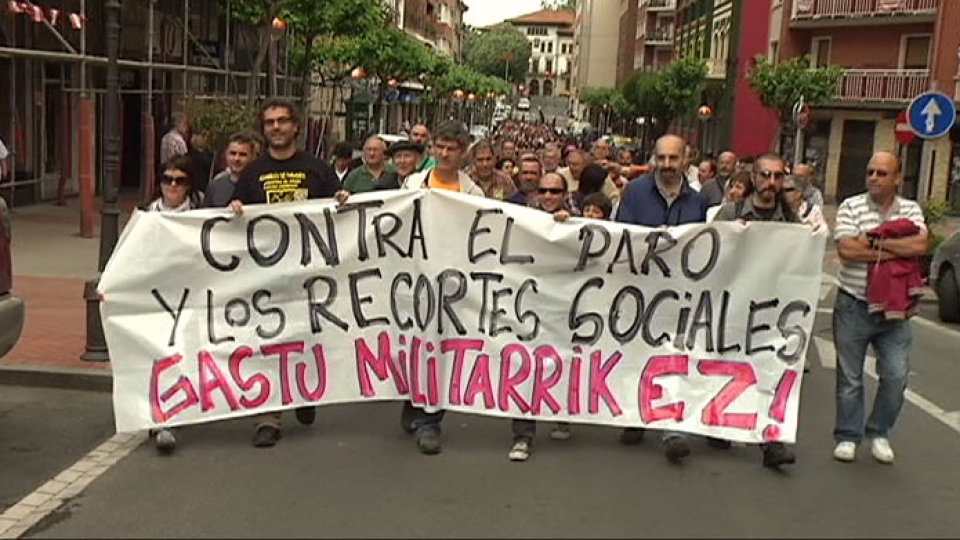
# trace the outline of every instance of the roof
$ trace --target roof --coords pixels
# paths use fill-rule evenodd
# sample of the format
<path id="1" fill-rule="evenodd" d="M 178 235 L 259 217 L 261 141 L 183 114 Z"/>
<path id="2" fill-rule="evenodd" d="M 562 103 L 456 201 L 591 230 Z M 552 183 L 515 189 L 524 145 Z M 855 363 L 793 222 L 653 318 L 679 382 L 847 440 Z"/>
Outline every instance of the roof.
<path id="1" fill-rule="evenodd" d="M 543 25 L 574 26 L 576 15 L 574 11 L 558 10 L 541 10 L 536 12 L 530 13 L 513 18 L 506 21 L 515 25 L 529 25 L 536 24 Z"/>

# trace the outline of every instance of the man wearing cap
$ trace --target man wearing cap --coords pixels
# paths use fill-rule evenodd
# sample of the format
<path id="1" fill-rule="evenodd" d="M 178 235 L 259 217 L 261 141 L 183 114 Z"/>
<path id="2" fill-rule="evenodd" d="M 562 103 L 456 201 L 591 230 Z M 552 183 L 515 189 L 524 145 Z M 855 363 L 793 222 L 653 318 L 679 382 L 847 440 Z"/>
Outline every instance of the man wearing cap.
<path id="1" fill-rule="evenodd" d="M 418 166 L 425 150 L 424 145 L 410 140 L 412 141 L 397 141 L 388 148 L 387 153 L 392 160 L 397 170 L 387 174 L 378 180 L 374 186 L 374 190 L 383 190 L 400 189 L 407 177 L 418 171 Z"/>

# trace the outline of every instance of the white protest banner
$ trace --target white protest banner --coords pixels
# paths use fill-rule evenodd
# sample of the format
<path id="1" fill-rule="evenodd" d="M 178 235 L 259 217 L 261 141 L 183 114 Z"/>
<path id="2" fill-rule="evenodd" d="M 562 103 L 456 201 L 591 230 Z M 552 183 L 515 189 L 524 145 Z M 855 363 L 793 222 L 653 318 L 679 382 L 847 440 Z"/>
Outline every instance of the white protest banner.
<path id="1" fill-rule="evenodd" d="M 119 431 L 204 422 L 306 405 L 408 399 L 421 407 L 491 415 L 676 430 L 750 442 L 795 440 L 803 359 L 811 338 L 825 238 L 801 225 L 718 223 L 660 230 L 582 219 L 557 224 L 547 213 L 461 194 L 427 190 L 357 195 L 339 209 L 331 200 L 249 207 L 241 217 L 222 210 L 140 214 L 127 229 L 100 282 L 104 327 L 113 364 L 116 424 Z"/>

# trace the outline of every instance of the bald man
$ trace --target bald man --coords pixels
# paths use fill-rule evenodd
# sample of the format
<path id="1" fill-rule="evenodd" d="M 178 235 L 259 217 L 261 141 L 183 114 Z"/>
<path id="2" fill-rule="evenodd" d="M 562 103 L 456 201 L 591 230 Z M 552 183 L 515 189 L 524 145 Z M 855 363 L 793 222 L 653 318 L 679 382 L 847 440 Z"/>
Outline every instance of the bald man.
<path id="1" fill-rule="evenodd" d="M 417 172 L 433 169 L 436 165 L 436 161 L 432 154 L 432 150 L 430 142 L 431 136 L 430 130 L 425 124 L 419 123 L 413 126 L 410 131 L 410 141 L 418 144 L 423 145 L 425 149 L 423 156 L 417 166 Z"/>
<path id="2" fill-rule="evenodd" d="M 724 193 L 728 187 L 729 180 L 732 175 L 737 172 L 738 158 L 736 154 L 730 151 L 726 151 L 721 153 L 717 161 L 717 181 Z"/>
<path id="3" fill-rule="evenodd" d="M 707 205 L 697 192 L 684 179 L 686 164 L 686 143 L 682 138 L 672 135 L 667 135 L 657 140 L 655 147 L 655 170 L 627 184 L 616 214 L 616 221 L 641 225 L 653 228 L 705 222 Z M 686 433 L 666 431 L 663 436 L 664 454 L 670 462 L 677 463 L 690 454 Z M 623 444 L 639 444 L 644 436 L 641 428 L 626 428 L 621 434 L 620 439 Z"/>
<path id="4" fill-rule="evenodd" d="M 865 171 L 867 192 L 845 199 L 838 209 L 834 236 L 841 265 L 838 277 L 838 291 L 833 316 L 833 334 L 837 355 L 836 378 L 836 414 L 834 459 L 848 463 L 856 459 L 857 448 L 864 438 L 871 439 L 871 454 L 879 463 L 892 464 L 895 456 L 888 438 L 902 408 L 910 370 L 909 355 L 912 339 L 911 324 L 906 314 L 876 313 L 868 301 L 868 264 L 888 261 L 908 262 L 926 253 L 928 232 L 920 205 L 898 195 L 903 179 L 900 160 L 893 153 L 879 152 L 873 155 Z M 879 384 L 870 416 L 865 422 L 864 388 L 863 375 L 868 346 L 872 346 L 876 355 Z M 917 233 L 904 237 L 879 239 L 870 232 L 882 225 L 896 220 L 907 220 L 916 226 Z"/>

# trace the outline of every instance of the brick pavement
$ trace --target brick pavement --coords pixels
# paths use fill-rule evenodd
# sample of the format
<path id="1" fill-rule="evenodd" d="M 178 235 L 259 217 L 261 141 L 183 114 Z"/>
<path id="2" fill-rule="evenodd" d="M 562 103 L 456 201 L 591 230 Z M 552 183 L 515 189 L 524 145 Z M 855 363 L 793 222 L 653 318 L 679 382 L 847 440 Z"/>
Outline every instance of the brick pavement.
<path id="1" fill-rule="evenodd" d="M 83 297 L 84 283 L 96 274 L 100 237 L 80 238 L 80 212 L 78 199 L 73 198 L 64 206 L 45 204 L 14 208 L 12 214 L 14 273 L 14 292 L 24 300 L 26 305 L 26 320 L 23 334 L 16 347 L 0 361 L 0 366 L 31 368 L 109 370 L 109 363 L 84 362 L 80 358 L 85 349 L 86 333 L 86 306 Z M 135 204 L 135 195 L 126 193 L 121 197 L 122 221 L 126 220 Z M 99 214 L 94 222 L 99 226 Z"/>

